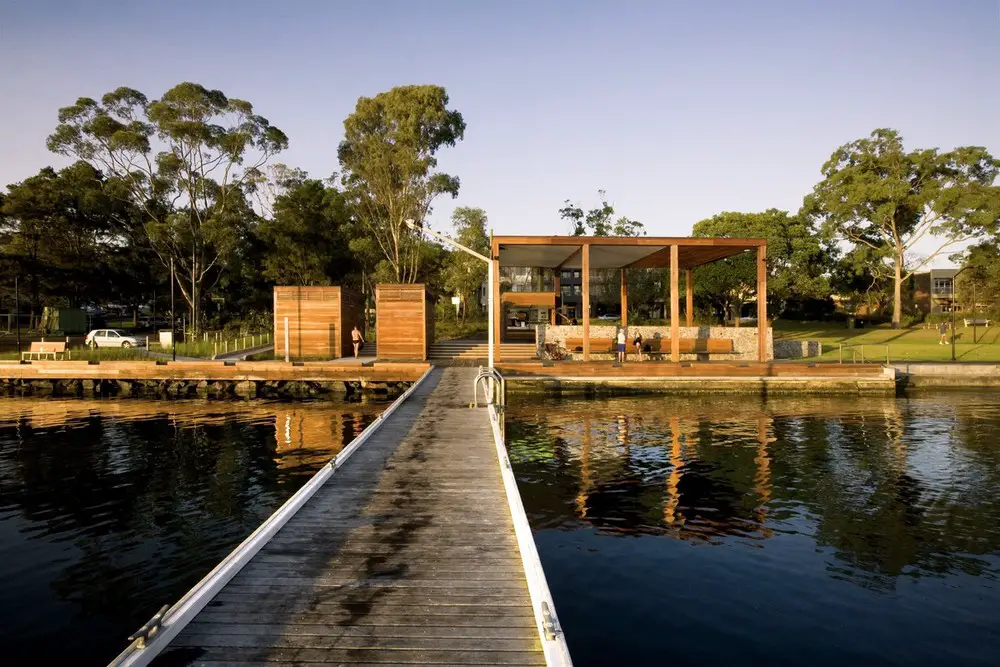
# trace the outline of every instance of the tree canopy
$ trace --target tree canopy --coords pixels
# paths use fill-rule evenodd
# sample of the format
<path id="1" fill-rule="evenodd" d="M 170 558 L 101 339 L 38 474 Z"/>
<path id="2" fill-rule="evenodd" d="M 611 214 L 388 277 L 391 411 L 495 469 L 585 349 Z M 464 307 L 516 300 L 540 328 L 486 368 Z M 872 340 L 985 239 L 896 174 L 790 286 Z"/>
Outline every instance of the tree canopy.
<path id="1" fill-rule="evenodd" d="M 767 239 L 768 295 L 770 313 L 780 313 L 791 303 L 823 298 L 829 295 L 828 271 L 831 267 L 831 249 L 822 244 L 809 220 L 775 208 L 759 213 L 725 212 L 694 224 L 692 235 L 698 237 L 742 237 Z M 738 317 L 740 307 L 756 296 L 756 257 L 750 253 L 740 255 L 699 267 L 694 271 L 696 292 L 717 311 Z"/>
<path id="2" fill-rule="evenodd" d="M 571 223 L 573 236 L 614 236 L 633 237 L 645 235 L 644 225 L 640 222 L 624 216 L 615 217 L 615 207 L 607 201 L 606 191 L 599 190 L 600 205 L 585 211 L 578 205 L 573 203 L 568 198 L 564 203 L 564 207 L 559 210 L 560 217 Z"/>
<path id="3" fill-rule="evenodd" d="M 487 279 L 487 266 L 485 262 L 464 252 L 455 250 L 449 253 L 444 265 L 443 279 L 446 289 L 461 298 L 463 322 L 468 312 L 469 302 L 473 300 L 473 296 Z M 459 207 L 453 212 L 452 221 L 455 231 L 455 240 L 462 245 L 487 257 L 490 253 L 490 245 L 487 233 L 487 214 L 482 208 Z"/>
<path id="4" fill-rule="evenodd" d="M 805 199 L 802 213 L 817 221 L 826 237 L 869 249 L 865 256 L 872 261 L 872 271 L 879 262 L 890 268 L 894 285 L 892 324 L 898 328 L 902 315 L 902 286 L 904 281 L 948 248 L 996 232 L 1000 216 L 1000 188 L 994 185 L 1000 163 L 982 147 L 962 147 L 946 152 L 930 149 L 904 150 L 902 138 L 894 129 L 877 129 L 868 137 L 845 144 L 836 150 L 822 168 L 824 178 Z M 929 252 L 917 258 L 918 245 L 925 240 L 931 244 Z"/>
<path id="5" fill-rule="evenodd" d="M 51 151 L 85 160 L 115 180 L 113 190 L 139 209 L 146 238 L 164 266 L 175 263 L 178 288 L 191 309 L 193 327 L 197 330 L 199 303 L 221 276 L 221 268 L 239 244 L 253 215 L 246 196 L 262 167 L 289 144 L 285 134 L 255 113 L 250 102 L 227 97 L 223 92 L 187 82 L 171 88 L 158 100 L 150 101 L 143 93 L 124 86 L 106 94 L 99 101 L 82 97 L 73 105 L 59 110 L 59 125 L 47 141 Z"/>
<path id="6" fill-rule="evenodd" d="M 461 113 L 448 108 L 449 98 L 444 88 L 434 85 L 398 86 L 372 98 L 360 97 L 354 112 L 344 121 L 345 137 L 338 150 L 346 196 L 354 212 L 390 268 L 396 282 L 415 282 L 419 273 L 421 260 L 425 252 L 423 239 L 407 227 L 406 220 L 411 219 L 422 225 L 434 199 L 441 194 L 458 195 L 459 177 L 436 171 L 438 151 L 445 146 L 453 146 L 463 138 L 466 125 Z"/>

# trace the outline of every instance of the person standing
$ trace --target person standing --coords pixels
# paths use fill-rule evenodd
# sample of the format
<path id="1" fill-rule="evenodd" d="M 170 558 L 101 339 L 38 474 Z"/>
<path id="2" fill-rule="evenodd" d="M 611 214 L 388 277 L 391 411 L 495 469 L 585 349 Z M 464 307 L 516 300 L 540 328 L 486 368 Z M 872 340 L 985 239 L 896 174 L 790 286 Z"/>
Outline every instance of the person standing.
<path id="1" fill-rule="evenodd" d="M 945 321 L 939 322 L 938 329 L 940 336 L 939 345 L 944 345 L 948 344 L 947 341 L 948 325 Z"/>
<path id="2" fill-rule="evenodd" d="M 365 342 L 361 333 L 357 326 L 355 325 L 352 330 L 351 334 L 352 338 L 354 355 L 355 359 L 359 357 L 359 353 Z"/>
<path id="3" fill-rule="evenodd" d="M 638 360 L 642 362 L 642 352 L 643 338 L 640 331 L 639 333 L 638 329 L 634 338 L 633 343 Z"/>
<path id="4" fill-rule="evenodd" d="M 626 345 L 627 335 L 624 327 L 619 327 L 617 335 L 617 359 L 619 363 L 624 363 L 626 352 Z"/>

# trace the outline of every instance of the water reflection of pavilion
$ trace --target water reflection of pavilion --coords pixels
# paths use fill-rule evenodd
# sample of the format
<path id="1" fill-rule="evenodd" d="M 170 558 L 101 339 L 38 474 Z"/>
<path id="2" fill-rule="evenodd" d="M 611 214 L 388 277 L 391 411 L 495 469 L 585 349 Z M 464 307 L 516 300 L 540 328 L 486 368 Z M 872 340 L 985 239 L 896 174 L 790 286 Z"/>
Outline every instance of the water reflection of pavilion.
<path id="1" fill-rule="evenodd" d="M 740 466 L 726 474 L 712 461 L 699 459 L 698 450 L 705 425 L 699 421 L 673 416 L 669 418 L 669 441 L 655 443 L 633 438 L 632 425 L 643 425 L 644 417 L 623 415 L 613 417 L 613 439 L 596 427 L 593 417 L 583 417 L 579 455 L 579 484 L 574 502 L 577 519 L 592 525 L 602 532 L 632 535 L 641 534 L 666 534 L 685 539 L 706 540 L 727 535 L 754 538 L 770 537 L 772 532 L 766 525 L 768 503 L 771 497 L 769 443 L 773 442 L 768 415 L 760 415 L 753 428 L 731 428 L 726 436 L 742 445 L 752 437 L 755 442 L 751 468 Z M 609 466 L 608 453 L 619 462 Z M 720 436 L 716 425 L 715 437 Z"/>

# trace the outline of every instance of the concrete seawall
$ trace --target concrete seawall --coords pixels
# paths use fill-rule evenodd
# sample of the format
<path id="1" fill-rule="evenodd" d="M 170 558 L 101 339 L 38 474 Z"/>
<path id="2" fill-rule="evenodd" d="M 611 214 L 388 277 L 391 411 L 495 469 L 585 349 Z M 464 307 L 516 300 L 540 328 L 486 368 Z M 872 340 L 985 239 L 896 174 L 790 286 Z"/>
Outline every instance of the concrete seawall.
<path id="1" fill-rule="evenodd" d="M 907 389 L 961 387 L 979 388 L 986 387 L 1000 387 L 1000 363 L 971 363 L 957 362 L 953 363 L 931 362 L 913 362 L 911 363 L 893 363 L 892 367 L 896 369 L 902 386 Z"/>

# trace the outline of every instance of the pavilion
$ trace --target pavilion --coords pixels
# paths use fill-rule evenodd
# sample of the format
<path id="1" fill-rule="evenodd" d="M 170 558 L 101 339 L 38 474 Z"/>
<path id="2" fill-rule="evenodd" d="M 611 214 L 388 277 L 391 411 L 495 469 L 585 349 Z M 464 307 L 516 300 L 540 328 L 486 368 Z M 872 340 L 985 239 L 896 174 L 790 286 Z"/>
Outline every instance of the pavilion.
<path id="1" fill-rule="evenodd" d="M 589 361 L 591 352 L 590 325 L 591 284 L 590 273 L 592 269 L 617 269 L 621 271 L 621 324 L 628 327 L 627 310 L 628 289 L 625 269 L 634 268 L 669 269 L 670 331 L 670 360 L 679 363 L 681 354 L 680 279 L 681 270 L 686 274 L 685 323 L 687 327 L 693 326 L 693 272 L 700 266 L 746 252 L 756 251 L 757 281 L 757 296 L 758 362 L 766 362 L 768 355 L 766 281 L 766 239 L 758 238 L 630 237 L 540 236 L 495 236 L 492 241 L 493 298 L 497 304 L 503 304 L 505 298 L 514 303 L 526 304 L 533 300 L 546 305 L 551 303 L 555 320 L 554 310 L 559 292 L 559 273 L 565 269 L 579 269 L 581 273 L 582 306 L 581 311 L 583 361 Z M 500 295 L 500 266 L 554 270 L 554 291 Z M 498 307 L 494 316 L 494 356 L 499 361 L 501 348 L 501 313 L 504 308 Z"/>

